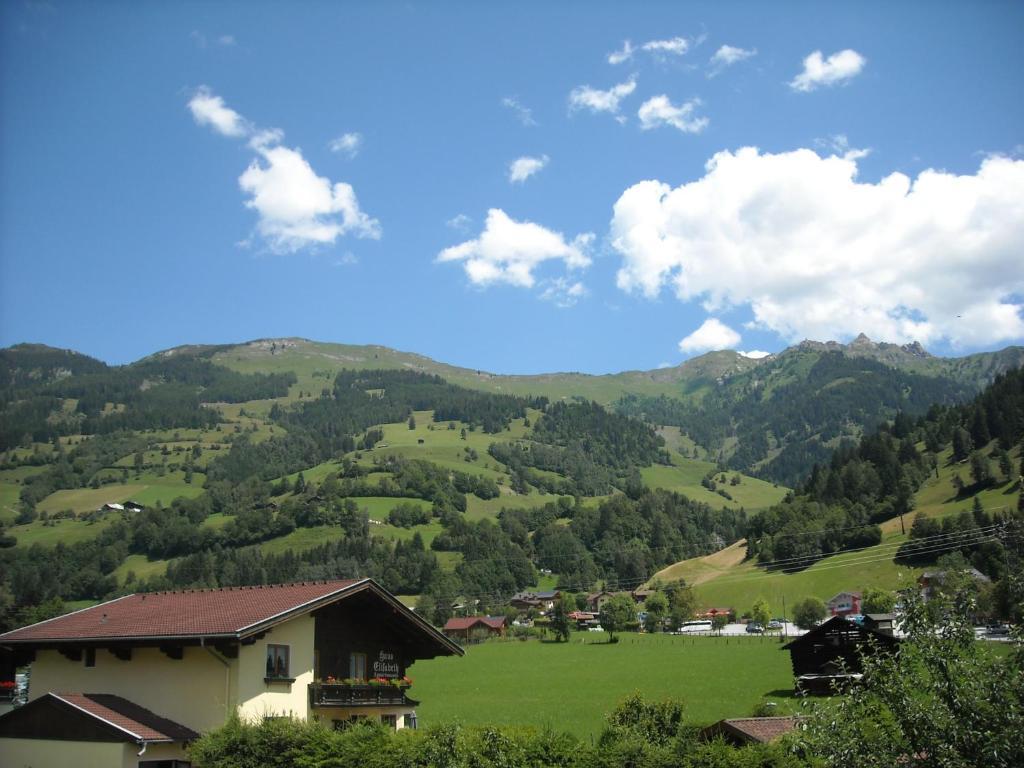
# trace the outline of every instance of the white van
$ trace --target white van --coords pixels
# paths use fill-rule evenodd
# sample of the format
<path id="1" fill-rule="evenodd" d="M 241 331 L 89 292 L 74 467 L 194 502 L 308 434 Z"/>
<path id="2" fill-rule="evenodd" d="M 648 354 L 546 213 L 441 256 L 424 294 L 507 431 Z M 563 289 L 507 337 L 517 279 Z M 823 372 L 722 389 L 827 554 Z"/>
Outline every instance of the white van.
<path id="1" fill-rule="evenodd" d="M 706 632 L 710 633 L 713 629 L 713 625 L 711 620 L 694 620 L 684 622 L 677 630 L 678 633 L 701 633 Z"/>

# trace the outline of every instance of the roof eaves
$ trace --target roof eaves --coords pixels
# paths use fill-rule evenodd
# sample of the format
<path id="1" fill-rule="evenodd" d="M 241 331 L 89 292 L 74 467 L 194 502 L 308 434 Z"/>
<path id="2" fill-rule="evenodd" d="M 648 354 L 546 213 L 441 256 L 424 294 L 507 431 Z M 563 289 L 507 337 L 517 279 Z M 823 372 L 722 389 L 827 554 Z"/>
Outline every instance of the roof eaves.
<path id="1" fill-rule="evenodd" d="M 38 622 L 0 634 L 0 644 L 4 643 L 7 636 L 16 632 L 20 632 L 52 622 L 59 619 L 63 620 L 70 616 L 87 611 L 109 605 L 128 598 L 133 597 L 135 593 L 125 595 L 94 605 L 85 607 Z"/>
<path id="2" fill-rule="evenodd" d="M 100 721 L 112 728 L 126 734 L 138 743 L 163 743 L 173 741 L 169 738 L 159 739 L 145 739 L 139 734 L 133 732 L 124 727 L 82 707 L 77 704 L 62 697 L 58 693 L 48 692 L 47 695 L 52 696 L 64 704 L 77 710 L 92 718 Z"/>

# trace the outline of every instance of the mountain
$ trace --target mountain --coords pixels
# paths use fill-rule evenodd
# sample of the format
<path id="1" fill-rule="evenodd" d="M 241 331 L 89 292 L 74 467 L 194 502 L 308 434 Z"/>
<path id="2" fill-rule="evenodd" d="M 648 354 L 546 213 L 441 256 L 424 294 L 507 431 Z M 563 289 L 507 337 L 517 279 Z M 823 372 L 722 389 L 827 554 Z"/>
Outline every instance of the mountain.
<path id="1" fill-rule="evenodd" d="M 659 424 L 679 427 L 705 454 L 725 466 L 789 485 L 800 484 L 815 463 L 823 461 L 845 440 L 854 440 L 900 412 L 919 416 L 936 404 L 952 405 L 969 399 L 1002 373 L 1024 365 L 1024 348 L 1017 347 L 960 358 L 941 358 L 929 354 L 919 344 L 899 345 L 873 342 L 862 334 L 849 344 L 806 341 L 717 378 L 694 377 L 682 382 L 675 394 L 654 396 L 631 393 L 612 405 L 617 411 Z"/>

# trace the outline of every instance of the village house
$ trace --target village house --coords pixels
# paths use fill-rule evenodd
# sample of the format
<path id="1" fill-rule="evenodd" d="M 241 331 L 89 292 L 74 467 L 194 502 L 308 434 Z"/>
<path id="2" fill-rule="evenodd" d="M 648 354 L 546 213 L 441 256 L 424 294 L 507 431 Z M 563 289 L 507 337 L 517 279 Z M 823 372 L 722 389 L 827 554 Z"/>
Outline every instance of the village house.
<path id="1" fill-rule="evenodd" d="M 520 592 L 512 596 L 509 602 L 510 606 L 519 610 L 524 610 L 535 609 L 541 612 L 546 612 L 552 610 L 555 602 L 561 597 L 561 592 L 555 591 Z"/>
<path id="2" fill-rule="evenodd" d="M 586 595 L 588 607 L 592 612 L 599 613 L 603 604 L 618 594 L 631 594 L 626 592 L 619 593 L 608 591 L 600 591 Z"/>
<path id="3" fill-rule="evenodd" d="M 827 603 L 827 607 L 831 616 L 847 616 L 860 614 L 862 595 L 860 592 L 841 592 L 831 598 Z"/>
<path id="4" fill-rule="evenodd" d="M 834 685 L 844 685 L 860 679 L 862 672 L 862 654 L 897 650 L 900 641 L 891 632 L 873 628 L 840 616 L 834 616 L 781 648 L 790 651 L 792 668 L 796 683 L 796 692 L 821 693 L 830 693 Z"/>
<path id="5" fill-rule="evenodd" d="M 927 571 L 921 574 L 918 579 L 918 583 L 922 597 L 926 601 L 932 598 L 941 587 L 947 578 L 947 571 L 941 570 L 939 571 Z M 974 567 L 969 567 L 963 572 L 969 577 L 979 584 L 987 584 L 991 582 L 991 579 Z"/>
<path id="6" fill-rule="evenodd" d="M 222 726 L 234 713 L 249 721 L 278 716 L 320 720 L 337 728 L 369 716 L 393 728 L 416 727 L 416 702 L 408 696 L 407 668 L 416 660 L 464 653 L 460 647 L 424 621 L 371 579 L 134 594 L 0 635 L 0 681 L 13 680 L 16 667 L 31 665 L 28 703 L 0 717 L 0 749 L 5 765 L 156 768 L 188 766 L 185 747 L 198 733 Z"/>
<path id="7" fill-rule="evenodd" d="M 483 640 L 493 637 L 501 637 L 505 635 L 507 627 L 507 619 L 503 617 L 473 616 L 475 617 L 461 617 L 449 619 L 443 629 L 444 634 L 450 638 L 464 643 Z"/>

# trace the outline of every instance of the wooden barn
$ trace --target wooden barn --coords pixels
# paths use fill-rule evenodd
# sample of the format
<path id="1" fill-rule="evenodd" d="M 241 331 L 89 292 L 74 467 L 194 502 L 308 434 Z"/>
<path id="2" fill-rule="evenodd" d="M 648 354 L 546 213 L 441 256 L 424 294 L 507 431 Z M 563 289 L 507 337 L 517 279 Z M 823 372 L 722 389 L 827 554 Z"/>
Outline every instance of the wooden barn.
<path id="1" fill-rule="evenodd" d="M 891 634 L 839 616 L 835 616 L 784 646 L 790 653 L 797 690 L 810 693 L 830 693 L 834 684 L 842 685 L 859 679 L 863 669 L 861 661 L 863 654 L 896 651 L 900 641 Z"/>

